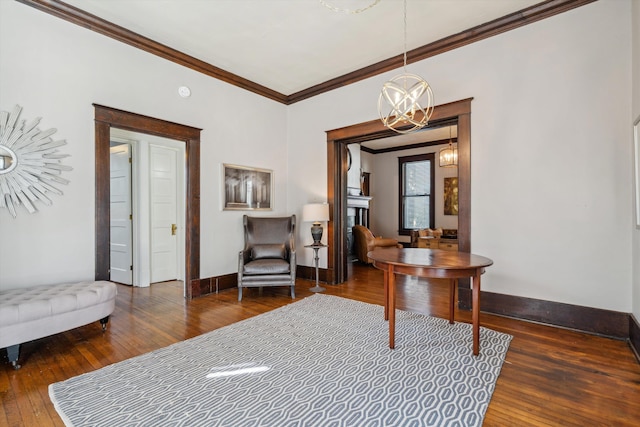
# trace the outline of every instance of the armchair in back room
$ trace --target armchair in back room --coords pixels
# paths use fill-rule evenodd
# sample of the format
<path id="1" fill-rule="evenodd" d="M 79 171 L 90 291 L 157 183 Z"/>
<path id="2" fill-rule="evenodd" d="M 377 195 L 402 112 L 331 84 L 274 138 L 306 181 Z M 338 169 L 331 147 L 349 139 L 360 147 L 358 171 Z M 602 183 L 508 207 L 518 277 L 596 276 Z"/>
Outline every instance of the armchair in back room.
<path id="1" fill-rule="evenodd" d="M 360 225 L 355 225 L 353 228 L 354 242 L 354 252 L 359 261 L 367 264 L 371 264 L 372 260 L 368 258 L 367 253 L 378 247 L 397 247 L 402 249 L 403 245 L 399 243 L 397 239 L 389 238 L 375 237 L 369 229 Z"/>

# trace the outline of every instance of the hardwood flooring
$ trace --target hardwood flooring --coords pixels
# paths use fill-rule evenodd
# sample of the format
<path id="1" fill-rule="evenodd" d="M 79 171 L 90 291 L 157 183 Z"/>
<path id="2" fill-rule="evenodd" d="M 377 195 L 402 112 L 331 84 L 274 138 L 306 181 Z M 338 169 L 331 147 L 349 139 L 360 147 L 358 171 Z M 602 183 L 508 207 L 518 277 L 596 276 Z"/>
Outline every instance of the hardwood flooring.
<path id="1" fill-rule="evenodd" d="M 21 369 L 15 372 L 7 361 L 6 352 L 0 349 L 0 426 L 64 426 L 48 397 L 48 385 L 212 330 L 273 309 L 292 302 L 287 288 L 265 288 L 261 296 L 257 289 L 245 290 L 242 302 L 238 302 L 235 289 L 187 301 L 183 299 L 181 281 L 153 284 L 150 288 L 133 288 L 119 285 L 116 307 L 107 330 L 103 333 L 98 322 L 60 334 L 23 344 L 20 357 Z M 481 325 L 515 336 L 512 341 L 485 418 L 484 426 L 640 426 L 640 365 L 626 342 L 481 313 Z M 397 308 L 447 318 L 447 284 L 436 280 L 428 282 L 414 278 L 399 278 Z M 352 278 L 342 285 L 325 285 L 327 294 L 383 305 L 382 273 L 372 267 L 354 264 Z M 312 282 L 300 279 L 296 286 L 297 300 L 309 296 Z M 456 310 L 456 320 L 470 323 L 470 312 Z"/>

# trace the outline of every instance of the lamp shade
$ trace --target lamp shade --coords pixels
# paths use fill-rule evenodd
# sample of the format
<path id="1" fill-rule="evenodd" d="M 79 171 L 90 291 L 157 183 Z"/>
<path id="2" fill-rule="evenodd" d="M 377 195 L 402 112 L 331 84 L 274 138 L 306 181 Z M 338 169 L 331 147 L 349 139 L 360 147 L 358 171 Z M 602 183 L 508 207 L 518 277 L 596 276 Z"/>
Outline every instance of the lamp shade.
<path id="1" fill-rule="evenodd" d="M 326 203 L 315 203 L 313 204 L 307 204 L 303 206 L 302 218 L 304 222 L 314 222 L 329 221 L 329 205 Z"/>

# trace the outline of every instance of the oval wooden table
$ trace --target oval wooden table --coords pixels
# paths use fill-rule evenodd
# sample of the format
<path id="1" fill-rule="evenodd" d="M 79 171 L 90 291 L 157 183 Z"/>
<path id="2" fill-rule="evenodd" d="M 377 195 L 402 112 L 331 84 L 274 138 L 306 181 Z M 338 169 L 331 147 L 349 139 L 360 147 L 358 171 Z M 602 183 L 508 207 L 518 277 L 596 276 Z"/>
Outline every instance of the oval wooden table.
<path id="1" fill-rule="evenodd" d="M 481 274 L 485 273 L 485 268 L 493 264 L 491 259 L 469 253 L 420 248 L 379 248 L 366 254 L 373 260 L 373 266 L 384 271 L 385 312 L 385 320 L 389 320 L 389 346 L 392 350 L 395 346 L 395 315 L 396 285 L 395 274 L 401 274 L 429 278 L 436 278 L 449 279 L 450 289 L 450 298 L 449 323 L 454 324 L 455 300 L 458 279 L 470 277 L 472 281 L 472 313 L 473 335 L 473 354 L 477 356 L 479 352 L 479 325 Z"/>

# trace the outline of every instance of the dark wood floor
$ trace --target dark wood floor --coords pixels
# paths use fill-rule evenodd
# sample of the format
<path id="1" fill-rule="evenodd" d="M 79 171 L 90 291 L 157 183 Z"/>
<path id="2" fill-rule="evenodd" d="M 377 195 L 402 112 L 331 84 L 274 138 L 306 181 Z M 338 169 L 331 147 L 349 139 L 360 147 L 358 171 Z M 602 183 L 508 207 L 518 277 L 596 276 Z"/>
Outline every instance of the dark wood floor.
<path id="1" fill-rule="evenodd" d="M 15 371 L 7 362 L 5 350 L 0 350 L 0 426 L 63 426 L 48 396 L 48 385 L 203 333 L 273 309 L 292 302 L 286 288 L 265 289 L 261 296 L 256 288 L 245 291 L 243 301 L 238 303 L 236 290 L 230 290 L 189 301 L 183 300 L 181 282 L 169 282 L 145 288 L 119 287 L 116 307 L 107 332 L 103 333 L 97 322 L 65 333 L 23 344 L 21 352 L 22 369 Z M 483 313 L 481 319 L 482 325 L 514 336 L 487 412 L 484 426 L 640 426 L 640 366 L 626 342 L 603 338 L 542 325 L 509 319 Z M 407 277 L 398 288 L 398 308 L 441 317 L 447 317 L 447 284 L 435 280 L 429 283 Z M 382 273 L 374 268 L 354 264 L 352 278 L 343 285 L 327 286 L 327 294 L 383 305 Z M 311 281 L 299 280 L 296 287 L 297 300 L 310 295 Z M 456 320 L 470 322 L 470 312 L 456 310 Z"/>

